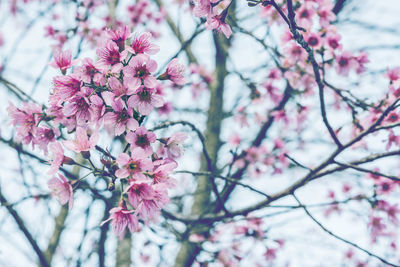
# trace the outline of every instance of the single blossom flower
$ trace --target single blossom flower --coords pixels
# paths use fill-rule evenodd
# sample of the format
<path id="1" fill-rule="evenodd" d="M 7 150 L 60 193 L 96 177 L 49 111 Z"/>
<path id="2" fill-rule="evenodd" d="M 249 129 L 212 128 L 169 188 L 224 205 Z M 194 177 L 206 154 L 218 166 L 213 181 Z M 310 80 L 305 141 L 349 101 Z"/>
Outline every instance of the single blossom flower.
<path id="1" fill-rule="evenodd" d="M 322 8 L 318 10 L 319 20 L 321 26 L 324 27 L 329 27 L 330 23 L 336 19 L 336 16 L 334 12 L 331 11 L 335 8 L 334 7 L 333 3 L 329 2 L 330 3 L 326 2 Z"/>
<path id="2" fill-rule="evenodd" d="M 391 69 L 387 69 L 386 75 L 389 79 L 391 83 L 392 83 L 400 79 L 400 67 L 398 67 Z"/>
<path id="3" fill-rule="evenodd" d="M 324 38 L 325 42 L 327 43 L 324 45 L 332 49 L 333 50 L 341 50 L 342 48 L 342 46 L 340 42 L 341 38 L 341 36 L 335 32 L 328 32 Z"/>
<path id="4" fill-rule="evenodd" d="M 296 12 L 296 21 L 298 25 L 307 29 L 310 29 L 313 23 L 313 18 L 316 12 L 315 10 L 314 3 L 310 1 L 306 1 Z"/>
<path id="5" fill-rule="evenodd" d="M 145 86 L 149 88 L 153 88 L 157 86 L 157 81 L 155 77 L 150 74 L 157 69 L 157 63 L 148 56 L 143 54 L 139 54 L 131 59 L 128 66 L 124 68 L 124 78 L 127 86 L 132 89 L 136 89 L 139 85 L 143 84 Z"/>
<path id="6" fill-rule="evenodd" d="M 311 32 L 307 34 L 306 34 L 305 38 L 306 42 L 310 45 L 310 47 L 316 50 L 321 48 L 322 46 L 322 41 L 321 36 L 317 33 Z"/>
<path id="7" fill-rule="evenodd" d="M 166 72 L 159 76 L 158 78 L 161 79 L 168 79 L 178 85 L 183 85 L 186 83 L 186 79 L 184 78 L 184 74 L 185 70 L 183 65 L 179 63 L 177 58 L 175 58 L 168 64 Z"/>
<path id="8" fill-rule="evenodd" d="M 194 16 L 198 17 L 202 17 L 207 16 L 210 14 L 211 14 L 211 2 L 210 0 L 194 0 L 195 7 L 193 8 L 193 12 Z M 214 3 L 217 1 L 212 1 Z"/>
<path id="9" fill-rule="evenodd" d="M 49 144 L 50 143 L 55 141 L 57 137 L 61 134 L 58 128 L 50 128 L 47 126 L 42 126 L 44 127 L 39 127 L 35 128 L 34 133 L 34 138 L 33 142 L 34 144 L 39 146 L 39 148 L 43 150 L 46 155 L 48 150 L 47 148 Z"/>
<path id="10" fill-rule="evenodd" d="M 387 152 L 391 147 L 394 143 L 396 146 L 400 146 L 400 136 L 394 134 L 393 130 L 389 130 L 389 136 L 388 141 L 386 147 Z"/>
<path id="11" fill-rule="evenodd" d="M 353 69 L 357 68 L 358 64 L 354 57 L 351 53 L 346 51 L 347 52 L 344 52 L 336 58 L 336 64 L 337 62 L 336 70 L 338 74 L 347 76 L 349 73 L 351 69 Z"/>
<path id="12" fill-rule="evenodd" d="M 172 158 L 170 159 L 175 159 L 180 157 L 182 155 L 183 151 L 182 144 L 187 138 L 188 137 L 186 133 L 180 132 L 178 132 L 174 134 L 169 138 L 168 137 L 165 147 L 167 150 L 168 157 Z"/>
<path id="13" fill-rule="evenodd" d="M 148 115 L 155 107 L 157 108 L 162 106 L 164 102 L 162 97 L 154 92 L 156 92 L 157 91 L 153 88 L 147 88 L 142 86 L 137 89 L 136 94 L 133 95 L 128 99 L 127 103 L 129 108 L 132 108 L 139 112 L 140 114 L 144 115 Z"/>
<path id="14" fill-rule="evenodd" d="M 60 143 L 58 142 L 54 142 L 49 145 L 52 161 L 51 159 L 51 167 L 47 173 L 47 174 L 52 175 L 53 175 L 58 172 L 59 169 L 63 163 L 65 157 L 64 155 L 64 151 Z"/>
<path id="15" fill-rule="evenodd" d="M 108 79 L 108 84 L 113 93 L 114 97 L 118 98 L 123 96 L 128 95 L 128 96 L 134 94 L 137 88 L 139 88 L 140 84 L 141 83 L 137 83 L 133 88 L 131 83 L 129 87 L 126 86 L 122 83 L 115 77 L 113 77 L 113 76 Z"/>
<path id="16" fill-rule="evenodd" d="M 73 206 L 73 189 L 71 185 L 68 181 L 63 175 L 59 174 L 58 173 L 58 177 L 54 177 L 48 181 L 48 188 L 52 190 L 52 194 L 57 198 L 61 205 L 65 205 L 68 201 L 69 205 L 69 209 L 71 210 Z"/>
<path id="17" fill-rule="evenodd" d="M 210 30 L 215 29 L 218 33 L 222 33 L 221 32 L 228 38 L 231 36 L 232 32 L 231 28 L 230 27 L 225 21 L 225 16 L 222 15 L 208 16 L 207 20 L 205 24 L 205 27 Z"/>
<path id="18" fill-rule="evenodd" d="M 72 56 L 71 55 L 71 51 L 69 50 L 62 51 L 57 49 L 57 50 L 54 51 L 54 59 L 48 64 L 52 67 L 57 69 L 57 68 L 61 70 L 62 74 L 66 75 L 66 70 L 70 68 L 78 62 L 80 60 L 71 60 Z"/>
<path id="19" fill-rule="evenodd" d="M 161 115 L 168 115 L 173 111 L 173 107 L 171 103 L 169 102 L 164 103 L 162 106 L 161 105 L 158 109 L 158 114 Z"/>
<path id="20" fill-rule="evenodd" d="M 35 138 L 34 133 L 38 125 L 42 119 L 44 114 L 41 107 L 35 104 L 31 103 L 24 103 L 22 108 L 18 108 L 14 106 L 10 101 L 7 110 L 9 115 L 12 119 L 12 123 L 16 128 L 16 140 L 24 144 L 28 144 L 32 142 Z"/>
<path id="21" fill-rule="evenodd" d="M 131 108 L 126 108 L 124 102 L 120 99 L 107 99 L 107 94 L 103 94 L 103 98 L 105 98 L 106 103 L 109 104 L 110 102 L 113 109 L 113 111 L 107 112 L 103 117 L 105 127 L 110 130 L 114 132 L 114 135 L 118 136 L 125 132 L 125 130 L 130 130 L 132 131 L 139 127 L 138 123 L 133 117 L 133 112 Z"/>
<path id="22" fill-rule="evenodd" d="M 124 237 L 126 230 L 127 226 L 131 233 L 132 233 L 137 231 L 139 227 L 138 225 L 138 221 L 137 217 L 133 214 L 132 213 L 136 212 L 133 210 L 128 210 L 125 202 L 121 201 L 118 207 L 116 207 L 110 210 L 110 212 L 111 216 L 106 220 L 101 223 L 101 225 L 102 225 L 111 220 L 111 225 L 115 234 L 121 239 Z"/>
<path id="23" fill-rule="evenodd" d="M 152 37 L 151 33 L 147 32 L 135 36 L 131 45 L 132 46 L 126 49 L 133 54 L 137 55 L 140 54 L 146 54 L 153 55 L 155 54 L 159 51 L 160 47 L 156 45 L 151 43 L 150 40 Z"/>
<path id="24" fill-rule="evenodd" d="M 158 183 L 163 183 L 166 185 L 172 186 L 175 184 L 175 180 L 168 176 L 174 171 L 174 170 L 177 166 L 177 164 L 175 161 L 161 160 L 163 162 L 160 164 L 158 164 L 158 161 L 154 162 L 155 169 L 152 173 L 153 183 L 157 184 Z"/>
<path id="25" fill-rule="evenodd" d="M 128 200 L 131 205 L 136 209 L 136 213 L 142 218 L 146 220 L 150 220 L 155 218 L 159 215 L 161 208 L 169 202 L 169 198 L 166 190 L 163 184 L 152 185 L 145 182 L 139 181 L 133 181 L 127 189 L 126 192 L 128 195 Z"/>
<path id="26" fill-rule="evenodd" d="M 94 82 L 96 84 L 104 85 L 105 82 L 104 75 L 102 75 L 99 69 L 95 66 L 90 58 L 84 58 L 82 62 L 81 66 L 76 67 L 74 73 L 76 73 L 83 82 L 88 83 Z"/>
<path id="27" fill-rule="evenodd" d="M 119 72 L 122 68 L 123 66 L 121 62 L 125 59 L 127 55 L 127 51 L 120 52 L 119 49 L 118 45 L 114 42 L 110 40 L 107 40 L 101 47 L 96 50 L 96 53 L 100 59 L 97 63 L 96 66 L 104 71 L 107 71 L 111 65 L 111 72 L 115 73 Z"/>
<path id="28" fill-rule="evenodd" d="M 120 154 L 117 158 L 117 163 L 122 167 L 117 170 L 115 174 L 117 178 L 122 178 L 131 177 L 135 179 L 143 180 L 147 177 L 142 173 L 146 171 L 152 171 L 153 167 L 152 161 L 144 154 L 142 149 L 137 147 L 131 151 L 131 156 L 125 153 Z"/>
<path id="29" fill-rule="evenodd" d="M 102 123 L 104 114 L 105 114 L 106 108 L 106 107 L 102 99 L 96 94 L 95 94 L 91 96 L 90 97 L 90 109 L 89 107 L 91 121 L 96 127 L 94 128 L 99 128 Z"/>
<path id="30" fill-rule="evenodd" d="M 58 76 L 53 79 L 53 83 L 54 87 L 53 92 L 50 96 L 50 104 L 53 105 L 58 105 L 59 107 L 63 103 L 69 100 L 77 94 L 81 87 L 82 83 L 78 75 L 74 74 L 63 76 Z"/>
<path id="31" fill-rule="evenodd" d="M 114 42 L 116 43 L 119 48 L 120 53 L 121 52 L 124 50 L 125 46 L 125 41 L 130 37 L 131 33 L 128 27 L 126 26 L 122 27 L 121 27 L 115 30 L 109 29 L 106 30 L 106 36 Z"/>
<path id="32" fill-rule="evenodd" d="M 72 98 L 70 99 L 63 109 L 63 114 L 67 117 L 73 117 L 76 119 L 76 123 L 81 126 L 82 126 L 88 121 L 90 121 L 91 117 L 91 110 L 90 112 L 91 107 L 90 102 L 88 97 L 93 94 L 93 89 L 92 89 L 88 87 L 82 87 L 80 91 Z"/>
<path id="33" fill-rule="evenodd" d="M 144 126 L 138 128 L 133 132 L 129 132 L 126 136 L 126 140 L 131 146 L 131 150 L 137 147 L 140 147 L 143 151 L 146 156 L 150 156 L 153 152 L 153 148 L 151 147 L 151 143 L 154 143 L 156 140 L 156 136 L 153 132 L 149 131 L 148 132 Z"/>
<path id="34" fill-rule="evenodd" d="M 82 127 L 77 127 L 74 141 L 70 140 L 66 140 L 62 141 L 65 147 L 77 153 L 83 152 L 87 152 L 94 149 L 97 143 L 99 138 L 99 134 L 97 131 L 92 134 L 89 139 L 87 134 L 87 130 Z"/>

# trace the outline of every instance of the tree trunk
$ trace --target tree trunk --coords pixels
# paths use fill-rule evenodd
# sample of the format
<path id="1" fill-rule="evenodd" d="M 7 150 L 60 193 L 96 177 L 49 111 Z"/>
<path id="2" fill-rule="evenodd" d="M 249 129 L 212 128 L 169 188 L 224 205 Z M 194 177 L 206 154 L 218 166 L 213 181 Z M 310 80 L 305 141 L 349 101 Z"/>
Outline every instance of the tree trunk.
<path id="1" fill-rule="evenodd" d="M 223 103 L 224 81 L 227 73 L 226 69 L 227 49 L 229 45 L 229 41 L 224 37 L 214 33 L 213 37 L 216 50 L 215 63 L 215 69 L 216 79 L 210 88 L 211 93 L 210 98 L 206 131 L 204 132 L 205 140 L 205 146 L 214 166 L 217 160 L 217 156 L 220 146 L 220 137 L 221 125 L 223 117 Z M 201 249 L 198 245 L 189 242 L 188 237 L 194 233 L 201 233 L 207 235 L 210 225 L 197 224 L 192 227 L 188 227 L 186 235 L 176 259 L 175 264 L 176 267 L 187 266 L 191 266 Z M 194 201 L 191 211 L 191 215 L 201 215 L 209 211 L 211 200 L 212 184 L 209 180 L 215 178 L 211 176 L 198 176 L 197 185 Z M 202 157 L 200 171 L 211 171 L 203 154 Z"/>
<path id="2" fill-rule="evenodd" d="M 131 265 L 131 257 L 132 237 L 129 231 L 123 239 L 119 239 L 118 242 L 117 247 L 116 266 L 119 267 L 130 267 Z"/>

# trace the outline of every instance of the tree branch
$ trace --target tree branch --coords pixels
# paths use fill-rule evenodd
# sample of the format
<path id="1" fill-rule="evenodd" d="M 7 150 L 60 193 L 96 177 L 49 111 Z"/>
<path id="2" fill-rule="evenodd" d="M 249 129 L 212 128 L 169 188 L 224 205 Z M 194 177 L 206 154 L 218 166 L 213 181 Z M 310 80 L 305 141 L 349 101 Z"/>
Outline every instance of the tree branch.
<path id="1" fill-rule="evenodd" d="M 24 222 L 15 209 L 9 203 L 0 190 L 0 201 L 1 205 L 5 207 L 14 219 L 14 220 L 29 242 L 39 259 L 41 266 L 46 267 L 50 267 L 45 255 L 44 254 L 27 228 Z"/>

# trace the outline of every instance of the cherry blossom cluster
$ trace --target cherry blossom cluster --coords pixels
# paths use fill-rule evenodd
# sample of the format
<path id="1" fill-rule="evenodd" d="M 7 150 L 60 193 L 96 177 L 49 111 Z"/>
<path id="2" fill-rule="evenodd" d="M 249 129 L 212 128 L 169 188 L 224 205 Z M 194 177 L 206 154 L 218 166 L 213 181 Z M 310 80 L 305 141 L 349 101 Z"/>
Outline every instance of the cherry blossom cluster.
<path id="1" fill-rule="evenodd" d="M 73 205 L 73 197 L 74 185 L 85 178 L 69 180 L 59 171 L 63 164 L 77 164 L 74 160 L 66 155 L 66 151 L 79 153 L 90 162 L 92 175 L 105 177 L 109 183 L 108 190 L 114 190 L 117 180 L 121 185 L 121 197 L 118 206 L 110 210 L 111 225 L 118 236 L 123 237 L 127 227 L 131 232 L 139 230 L 139 219 L 145 223 L 157 219 L 162 207 L 169 202 L 168 189 L 175 185 L 169 176 L 177 166 L 176 159 L 182 155 L 182 144 L 187 137 L 185 133 L 178 132 L 169 137 L 157 137 L 154 132 L 144 127 L 143 120 L 155 109 L 163 106 L 164 100 L 157 89 L 162 81 L 170 81 L 169 85 L 180 86 L 186 83 L 184 76 L 185 69 L 176 58 L 171 60 L 164 73 L 157 77 L 153 75 L 157 68 L 157 63 L 150 57 L 159 51 L 159 47 L 151 42 L 151 33 L 132 33 L 127 26 L 107 31 L 96 51 L 99 60 L 93 61 L 89 58 L 85 58 L 78 64 L 78 60 L 72 60 L 71 51 L 55 51 L 54 58 L 50 65 L 60 71 L 62 75 L 53 78 L 53 89 L 49 97 L 49 107 L 42 106 L 32 103 L 25 103 L 20 109 L 10 103 L 8 111 L 15 129 L 15 139 L 26 145 L 31 144 L 33 148 L 38 147 L 47 155 L 49 149 L 51 166 L 48 174 L 55 175 L 47 184 L 62 205 L 68 203 L 71 209 Z M 116 157 L 98 145 L 103 127 L 112 137 L 121 136 L 126 149 Z M 92 160 L 94 151 L 100 152 L 102 167 L 96 167 Z M 69 133 L 74 133 L 74 138 L 70 137 Z"/>
<path id="2" fill-rule="evenodd" d="M 282 27 L 280 50 L 275 55 L 278 66 L 269 70 L 265 78 L 258 83 L 248 84 L 251 103 L 245 102 L 238 105 L 234 117 L 236 123 L 243 127 L 249 127 L 254 124 L 261 125 L 269 119 L 264 115 L 270 113 L 274 118 L 274 122 L 280 124 L 283 128 L 293 130 L 298 133 L 304 130 L 306 119 L 312 106 L 301 105 L 303 99 L 315 96 L 317 85 L 315 81 L 314 66 L 310 62 L 308 53 L 294 38 L 287 24 L 274 6 L 268 1 L 260 2 L 260 16 L 267 22 L 270 27 Z M 341 42 L 341 37 L 336 27 L 332 23 L 337 18 L 333 11 L 333 3 L 329 0 L 306 0 L 304 1 L 293 1 L 296 22 L 305 41 L 313 52 L 317 64 L 323 66 L 322 79 L 326 73 L 334 72 L 334 75 L 347 76 L 353 73 L 359 74 L 365 71 L 365 65 L 368 61 L 367 54 L 362 52 L 357 55 L 343 49 Z M 245 157 L 233 157 L 234 165 L 240 167 L 250 163 L 250 171 L 258 175 L 266 172 L 267 167 L 273 166 L 274 173 L 280 173 L 290 164 L 285 154 L 288 152 L 284 135 L 269 144 L 262 144 L 256 147 L 246 148 Z M 269 109 L 277 107 L 284 97 L 285 89 L 289 86 L 304 97 L 296 106 L 287 106 L 283 109 L 273 111 Z M 236 133 L 231 136 L 229 143 L 236 149 L 244 140 Z M 288 13 L 286 1 L 275 1 L 284 14 Z M 287 81 L 287 86 L 282 83 L 283 79 Z M 290 116 L 286 114 L 296 114 L 296 116 Z M 381 114 L 377 112 L 375 118 Z M 397 140 L 393 136 L 392 140 Z"/>
<path id="3" fill-rule="evenodd" d="M 337 74 L 345 76 L 349 75 L 351 70 L 359 74 L 365 71 L 365 64 L 369 62 L 366 53 L 362 52 L 356 55 L 349 51 L 344 51 L 341 42 L 341 37 L 336 27 L 331 23 L 336 20 L 336 16 L 333 12 L 333 3 L 329 0 L 307 0 L 305 1 L 297 1 L 295 12 L 295 20 L 298 26 L 302 28 L 304 32 L 302 32 L 305 40 L 313 51 L 320 56 L 316 58 L 320 64 L 324 63 L 325 68 L 332 67 L 336 70 Z M 313 73 L 312 65 L 308 63 L 308 53 L 294 41 L 292 34 L 288 28 L 281 36 L 281 40 L 285 58 L 282 63 L 282 67 L 288 69 L 284 75 L 291 83 L 294 87 L 303 86 L 308 90 L 312 84 L 308 82 Z M 263 7 L 260 14 L 272 25 L 276 23 L 280 25 L 286 24 L 275 8 L 270 5 Z M 287 7 L 283 0 L 277 2 L 281 5 L 281 9 L 287 13 Z M 304 72 L 309 75 L 300 75 L 299 72 Z"/>
<path id="4" fill-rule="evenodd" d="M 192 234 L 189 238 L 189 242 L 204 244 L 211 248 L 215 246 L 218 249 L 216 258 L 218 262 L 225 266 L 239 266 L 242 260 L 253 256 L 256 257 L 260 254 L 253 255 L 254 250 L 260 250 L 262 252 L 262 259 L 257 259 L 261 262 L 268 261 L 272 261 L 277 258 L 278 251 L 283 248 L 285 243 L 284 239 L 276 239 L 268 237 L 265 230 L 266 224 L 263 218 L 253 217 L 249 215 L 244 221 L 223 223 L 216 226 L 215 230 L 207 238 L 199 234 Z"/>
<path id="5" fill-rule="evenodd" d="M 85 0 L 83 1 L 76 1 L 76 3 L 70 3 L 72 9 L 75 4 L 75 22 L 72 27 L 64 28 L 59 27 L 57 22 L 62 19 L 62 15 L 55 9 L 50 12 L 53 23 L 45 26 L 45 36 L 55 41 L 54 47 L 61 48 L 66 43 L 71 36 L 71 32 L 75 33 L 86 41 L 90 43 L 95 47 L 102 37 L 102 32 L 110 27 L 116 28 L 126 26 L 130 28 L 140 29 L 152 33 L 153 37 L 158 37 L 160 34 L 158 25 L 164 21 L 165 13 L 165 9 L 156 7 L 149 0 L 140 0 L 133 3 L 128 2 L 121 3 L 123 16 L 111 16 L 111 14 L 105 15 L 107 5 L 101 0 Z"/>
<path id="6" fill-rule="evenodd" d="M 232 31 L 230 27 L 226 22 L 226 18 L 228 14 L 229 8 L 232 2 L 229 0 L 194 0 L 195 7 L 194 5 L 193 12 L 194 16 L 199 17 L 206 17 L 205 27 L 210 30 L 215 30 L 219 33 L 223 33 L 228 39 L 231 35 Z"/>

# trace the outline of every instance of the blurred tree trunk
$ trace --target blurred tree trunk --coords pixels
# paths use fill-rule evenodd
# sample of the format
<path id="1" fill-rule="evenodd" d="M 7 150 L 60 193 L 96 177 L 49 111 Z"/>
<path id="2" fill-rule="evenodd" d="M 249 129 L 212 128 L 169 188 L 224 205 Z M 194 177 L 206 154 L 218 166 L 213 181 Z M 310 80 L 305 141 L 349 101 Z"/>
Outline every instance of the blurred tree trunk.
<path id="1" fill-rule="evenodd" d="M 117 249 L 116 264 L 117 267 L 130 267 L 131 265 L 131 256 L 132 240 L 132 236 L 129 231 L 123 239 L 118 239 Z"/>
<path id="2" fill-rule="evenodd" d="M 205 140 L 205 145 L 214 166 L 217 161 L 217 155 L 221 144 L 220 137 L 221 125 L 223 117 L 223 104 L 224 82 L 227 72 L 226 68 L 227 54 L 227 50 L 229 46 L 229 42 L 225 37 L 215 33 L 213 37 L 216 51 L 215 62 L 215 80 L 210 87 L 210 98 L 206 131 L 204 132 Z M 207 234 L 209 229 L 209 225 L 200 224 L 196 224 L 193 228 L 187 229 L 187 233 L 177 256 L 175 263 L 175 267 L 186 266 L 191 266 L 195 259 L 201 248 L 197 245 L 188 241 L 189 236 L 194 233 L 200 233 Z M 201 215 L 205 213 L 210 209 L 212 186 L 210 180 L 215 178 L 211 176 L 198 176 L 197 185 L 194 201 L 191 212 L 192 215 Z M 211 171 L 207 163 L 206 158 L 202 156 L 200 171 Z"/>
<path id="3" fill-rule="evenodd" d="M 51 265 L 52 260 L 60 241 L 61 237 L 63 231 L 65 226 L 65 222 L 67 218 L 68 212 L 68 205 L 63 205 L 60 210 L 59 213 L 55 219 L 55 226 L 52 234 L 49 240 L 49 242 L 47 248 L 44 253 L 48 263 L 49 262 Z M 79 177 L 81 168 L 78 166 L 74 166 L 72 173 L 74 176 Z M 79 154 L 76 155 L 75 161 L 81 165 L 84 161 L 83 157 Z"/>
<path id="4" fill-rule="evenodd" d="M 55 219 L 55 227 L 49 241 L 47 248 L 44 253 L 48 263 L 49 262 L 51 265 L 52 260 L 60 241 L 61 235 L 64 229 L 65 223 L 68 213 L 68 205 L 63 205 L 60 210 L 59 213 Z"/>

